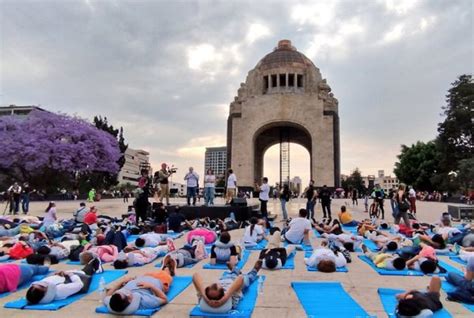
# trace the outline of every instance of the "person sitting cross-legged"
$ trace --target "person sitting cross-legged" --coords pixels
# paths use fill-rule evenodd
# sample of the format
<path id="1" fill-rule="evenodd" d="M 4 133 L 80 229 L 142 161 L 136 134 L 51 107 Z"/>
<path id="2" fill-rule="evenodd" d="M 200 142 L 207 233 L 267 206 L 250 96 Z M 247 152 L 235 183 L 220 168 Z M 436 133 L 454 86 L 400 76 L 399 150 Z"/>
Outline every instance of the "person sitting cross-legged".
<path id="1" fill-rule="evenodd" d="M 229 264 L 230 273 L 221 277 L 217 283 L 214 283 L 206 287 L 200 274 L 196 272 L 193 276 L 193 283 L 198 294 L 199 304 L 200 309 L 204 312 L 213 313 L 227 313 L 233 309 L 236 309 L 243 296 L 243 291 L 251 285 L 257 278 L 258 272 L 262 266 L 262 261 L 258 260 L 251 271 L 246 274 L 242 274 L 241 271 L 234 266 Z"/>

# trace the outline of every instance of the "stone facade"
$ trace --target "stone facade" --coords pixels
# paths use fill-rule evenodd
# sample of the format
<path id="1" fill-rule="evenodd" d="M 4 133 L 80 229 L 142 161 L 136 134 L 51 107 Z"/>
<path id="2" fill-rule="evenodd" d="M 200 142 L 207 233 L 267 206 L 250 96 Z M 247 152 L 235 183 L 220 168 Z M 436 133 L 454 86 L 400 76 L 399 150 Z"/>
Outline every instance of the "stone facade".
<path id="1" fill-rule="evenodd" d="M 331 187 L 339 187 L 340 173 L 339 127 L 338 102 L 331 92 L 331 88 L 322 77 L 318 68 L 307 58 L 295 49 L 288 40 L 281 40 L 274 51 L 263 58 L 254 69 L 249 72 L 245 83 L 242 83 L 234 100 L 230 105 L 227 134 L 228 166 L 233 169 L 237 176 L 239 186 L 250 187 L 263 176 L 263 155 L 268 148 L 280 142 L 280 133 L 285 130 L 289 135 L 289 140 L 302 145 L 309 151 L 311 178 L 315 180 L 317 186 L 327 185 Z"/>

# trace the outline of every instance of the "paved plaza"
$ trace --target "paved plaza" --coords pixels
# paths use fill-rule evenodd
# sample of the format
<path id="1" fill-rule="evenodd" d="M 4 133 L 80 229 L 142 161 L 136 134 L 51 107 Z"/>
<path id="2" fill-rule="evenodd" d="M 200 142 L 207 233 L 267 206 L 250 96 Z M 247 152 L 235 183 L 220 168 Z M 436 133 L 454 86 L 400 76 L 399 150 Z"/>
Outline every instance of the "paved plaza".
<path id="1" fill-rule="evenodd" d="M 264 318 L 305 317 L 305 313 L 290 284 L 295 281 L 334 281 L 341 282 L 348 293 L 371 315 L 378 317 L 387 317 L 377 294 L 377 289 L 381 287 L 403 289 L 424 289 L 428 284 L 431 277 L 389 276 L 380 276 L 365 263 L 361 261 L 353 254 L 352 263 L 348 264 L 349 273 L 330 273 L 308 272 L 303 262 L 304 252 L 297 252 L 294 270 L 262 271 L 266 277 L 263 294 L 258 296 L 255 309 L 252 317 Z M 93 311 L 99 304 L 99 296 L 98 292 L 87 295 L 78 301 L 58 311 L 33 311 L 4 309 L 3 304 L 24 295 L 25 289 L 0 300 L 0 317 L 38 317 L 46 315 L 50 317 L 99 317 Z M 188 317 L 190 311 L 196 304 L 197 300 L 195 290 L 191 285 L 171 302 L 153 316 L 166 317 Z M 447 205 L 443 203 L 431 202 L 418 202 L 419 219 L 429 222 L 437 220 L 442 212 L 447 210 Z M 126 211 L 127 204 L 120 199 L 110 199 L 95 203 L 100 213 L 118 216 Z M 206 283 L 215 281 L 223 271 L 215 270 L 202 270 L 202 261 L 190 269 L 178 269 L 178 275 L 191 275 L 197 271 L 201 273 Z M 466 310 L 462 305 L 444 300 L 446 296 L 443 292 L 441 299 L 444 305 L 454 317 L 472 317 L 472 313 Z M 71 217 L 73 211 L 79 203 L 78 201 L 57 202 L 58 216 L 64 218 Z M 363 201 L 359 199 L 359 205 L 354 207 L 349 203 L 349 209 L 357 220 L 367 216 L 363 211 Z M 154 270 L 156 261 L 145 266 L 129 268 L 129 274 L 136 275 Z M 299 208 L 304 207 L 305 202 L 302 198 L 289 202 L 290 215 L 295 217 Z M 48 202 L 32 202 L 32 215 L 41 215 Z M 258 251 L 253 251 L 243 271 L 250 269 L 258 258 Z M 269 210 L 274 213 L 280 214 L 279 200 L 269 200 Z M 337 199 L 332 203 L 333 215 L 338 211 L 340 206 L 351 200 Z M 243 234 L 243 229 L 230 232 L 233 240 L 239 240 Z M 54 266 L 54 269 L 66 270 L 74 267 L 62 263 Z M 456 267 L 461 268 L 459 264 L 452 262 L 446 256 L 441 259 Z M 311 238 L 313 246 L 318 246 L 321 239 Z M 184 242 L 184 237 L 177 239 L 177 246 L 181 246 Z M 317 218 L 321 217 L 321 210 L 319 204 L 316 210 Z M 386 212 L 387 221 L 391 221 L 390 212 Z M 184 201 L 175 199 L 174 203 L 183 203 Z M 111 265 L 105 265 L 104 269 L 110 269 Z M 389 210 L 388 201 L 385 207 Z M 315 290 L 315 298 L 319 291 Z"/>

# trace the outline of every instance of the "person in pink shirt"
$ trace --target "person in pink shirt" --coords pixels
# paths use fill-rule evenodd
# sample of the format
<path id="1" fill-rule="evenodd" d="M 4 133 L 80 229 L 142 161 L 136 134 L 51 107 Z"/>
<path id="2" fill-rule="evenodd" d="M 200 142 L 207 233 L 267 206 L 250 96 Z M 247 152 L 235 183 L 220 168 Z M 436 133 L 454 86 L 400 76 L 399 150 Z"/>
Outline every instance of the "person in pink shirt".
<path id="1" fill-rule="evenodd" d="M 46 266 L 31 265 L 21 264 L 5 264 L 0 266 L 0 293 L 16 291 L 18 287 L 32 280 L 33 277 L 37 275 L 45 275 L 49 272 L 49 268 Z"/>
<path id="2" fill-rule="evenodd" d="M 112 262 L 116 260 L 119 254 L 118 249 L 115 245 L 106 245 L 94 246 L 88 243 L 84 248 L 83 252 L 80 255 L 81 264 L 86 264 L 95 255 L 99 257 L 102 262 Z"/>

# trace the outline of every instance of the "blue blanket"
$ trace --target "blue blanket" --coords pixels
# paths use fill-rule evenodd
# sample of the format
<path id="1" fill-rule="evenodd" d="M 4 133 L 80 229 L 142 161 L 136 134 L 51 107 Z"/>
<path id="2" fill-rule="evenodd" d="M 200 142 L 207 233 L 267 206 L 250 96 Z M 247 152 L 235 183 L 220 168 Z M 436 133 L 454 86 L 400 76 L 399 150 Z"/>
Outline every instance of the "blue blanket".
<path id="1" fill-rule="evenodd" d="M 442 289 L 446 292 L 452 292 L 454 291 L 456 287 L 455 286 L 451 284 L 446 281 L 442 281 Z M 463 306 L 472 312 L 474 312 L 474 304 L 469 304 L 461 303 Z"/>
<path id="2" fill-rule="evenodd" d="M 242 257 L 240 261 L 236 264 L 236 268 L 241 269 L 244 267 L 249 257 L 251 252 L 247 250 L 244 250 L 242 254 Z M 205 269 L 213 269 L 224 270 L 228 269 L 227 265 L 222 263 L 217 263 L 213 265 L 207 263 L 202 267 Z"/>
<path id="3" fill-rule="evenodd" d="M 397 302 L 396 295 L 405 292 L 404 290 L 392 289 L 382 288 L 378 288 L 378 292 L 380 299 L 385 311 L 389 317 L 396 317 L 395 310 L 396 310 Z M 445 318 L 452 317 L 447 310 L 444 308 L 434 313 L 433 318 Z"/>
<path id="4" fill-rule="evenodd" d="M 284 242 L 284 247 L 287 247 L 289 245 L 293 245 L 297 246 L 298 251 L 299 250 L 308 251 L 313 251 L 313 249 L 312 245 L 308 245 L 303 243 L 301 244 L 289 244 L 288 242 Z"/>
<path id="5" fill-rule="evenodd" d="M 344 289 L 340 283 L 336 282 L 292 282 L 291 285 L 295 292 L 308 317 L 315 317 L 322 318 L 326 317 L 330 318 L 339 317 L 371 317 Z"/>
<path id="6" fill-rule="evenodd" d="M 192 277 L 188 276 L 175 276 L 171 285 L 169 292 L 167 293 L 168 303 L 170 302 L 190 285 L 192 281 Z M 142 309 L 137 311 L 132 315 L 139 316 L 151 316 L 162 308 L 164 306 L 160 306 L 152 309 Z M 108 308 L 105 306 L 100 306 L 95 309 L 95 313 L 109 314 Z"/>
<path id="7" fill-rule="evenodd" d="M 220 318 L 231 317 L 246 318 L 250 318 L 254 309 L 258 294 L 258 278 L 246 289 L 244 291 L 243 297 L 240 301 L 236 309 L 228 313 L 224 314 L 216 314 L 208 313 L 201 311 L 199 305 L 195 306 L 190 313 L 191 318 L 195 316 L 202 317 L 211 317 Z M 264 280 L 266 276 L 262 276 Z"/>
<path id="8" fill-rule="evenodd" d="M 336 272 L 348 272 L 348 270 L 346 266 L 342 267 L 338 267 L 336 268 Z M 316 272 L 319 270 L 315 267 L 310 266 L 306 265 L 306 267 L 307 271 Z M 309 258 L 312 254 L 311 252 L 306 252 L 305 254 L 305 258 Z"/>
<path id="9" fill-rule="evenodd" d="M 107 284 L 127 274 L 128 271 L 124 270 L 109 270 L 102 273 L 93 275 L 91 284 L 87 293 L 80 294 L 76 294 L 63 300 L 57 300 L 47 304 L 42 304 L 28 305 L 25 298 L 21 298 L 17 300 L 9 302 L 4 305 L 5 308 L 23 309 L 34 310 L 57 310 L 66 306 L 78 300 L 86 295 L 96 291 L 99 286 L 99 281 L 102 276 L 105 280 L 106 284 Z"/>

